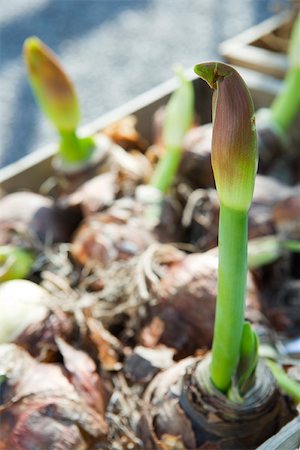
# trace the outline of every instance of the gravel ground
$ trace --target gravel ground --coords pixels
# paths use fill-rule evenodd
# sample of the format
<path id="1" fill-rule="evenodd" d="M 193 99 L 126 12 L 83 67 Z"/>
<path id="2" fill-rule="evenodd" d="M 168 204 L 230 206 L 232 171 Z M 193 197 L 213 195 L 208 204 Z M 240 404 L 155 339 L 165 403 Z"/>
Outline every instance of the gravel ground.
<path id="1" fill-rule="evenodd" d="M 82 123 L 86 123 L 136 96 L 144 91 L 173 76 L 172 66 L 179 63 L 187 68 L 202 60 L 217 58 L 218 44 L 223 40 L 236 34 L 268 17 L 273 13 L 288 6 L 288 0 L 82 0 L 0 0 L 0 146 L 0 168 L 52 141 L 56 135 L 50 124 L 44 119 L 35 103 L 27 81 L 21 55 L 23 41 L 27 36 L 36 35 L 46 42 L 61 58 L 69 74 L 76 84 L 82 107 Z"/>

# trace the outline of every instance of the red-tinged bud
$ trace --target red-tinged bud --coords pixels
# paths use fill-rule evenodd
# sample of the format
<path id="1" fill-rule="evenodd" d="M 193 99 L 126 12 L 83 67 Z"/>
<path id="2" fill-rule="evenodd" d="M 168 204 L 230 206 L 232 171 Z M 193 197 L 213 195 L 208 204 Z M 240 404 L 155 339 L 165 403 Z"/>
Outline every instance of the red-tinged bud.
<path id="1" fill-rule="evenodd" d="M 24 53 L 24 57 L 28 72 L 29 80 L 37 100 L 44 112 L 53 123 L 58 130 L 62 132 L 75 130 L 79 121 L 79 106 L 74 86 L 64 71 L 60 63 L 55 55 L 41 40 L 36 37 L 31 37 L 25 40 L 23 49 Z"/>
<path id="2" fill-rule="evenodd" d="M 243 79 L 234 68 L 226 64 L 218 62 L 209 62 L 196 65 L 194 71 L 214 89 L 213 100 L 213 111 L 212 164 L 217 188 L 221 203 L 231 208 L 243 211 L 249 209 L 252 199 L 258 158 L 254 108 L 250 93 Z"/>

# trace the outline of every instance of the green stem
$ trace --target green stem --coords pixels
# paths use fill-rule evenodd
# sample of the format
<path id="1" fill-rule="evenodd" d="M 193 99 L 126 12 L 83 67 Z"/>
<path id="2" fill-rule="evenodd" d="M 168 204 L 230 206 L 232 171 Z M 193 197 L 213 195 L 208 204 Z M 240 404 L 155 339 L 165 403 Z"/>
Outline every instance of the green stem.
<path id="1" fill-rule="evenodd" d="M 271 116 L 272 120 L 279 128 L 279 129 L 285 133 L 287 132 L 300 108 L 300 66 L 290 68 L 285 79 L 283 89 L 276 98 L 273 102 L 271 106 Z"/>
<path id="2" fill-rule="evenodd" d="M 285 392 L 297 402 L 300 402 L 300 384 L 296 381 L 290 378 L 286 373 L 283 368 L 273 361 L 269 360 L 266 360 L 266 362 L 269 367 L 270 368 L 275 379 L 280 388 Z"/>
<path id="3" fill-rule="evenodd" d="M 242 335 L 243 331 L 247 269 L 247 248 L 248 226 L 248 212 L 233 209 L 221 204 L 220 209 L 219 234 L 219 258 L 218 281 L 218 290 L 211 366 L 211 379 L 216 388 L 225 393 L 230 389 L 232 377 L 239 361 Z"/>
<path id="4" fill-rule="evenodd" d="M 89 159 L 91 155 L 92 151 L 94 147 L 94 142 L 92 138 L 79 138 L 76 134 L 76 130 L 59 130 L 61 140 L 59 148 L 59 153 L 64 162 L 68 164 L 71 164 L 83 162 Z"/>
<path id="5" fill-rule="evenodd" d="M 150 184 L 164 193 L 168 190 L 177 172 L 182 156 L 182 149 L 179 147 L 175 147 L 173 148 L 166 148 L 163 156 L 159 162 L 155 170 L 151 180 Z"/>

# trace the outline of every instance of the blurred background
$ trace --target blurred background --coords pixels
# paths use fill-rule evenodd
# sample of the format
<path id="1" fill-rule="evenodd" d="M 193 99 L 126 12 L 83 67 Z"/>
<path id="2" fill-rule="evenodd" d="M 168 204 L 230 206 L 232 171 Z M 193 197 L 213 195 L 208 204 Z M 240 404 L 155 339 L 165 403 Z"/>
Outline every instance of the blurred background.
<path id="1" fill-rule="evenodd" d="M 1 13 L 0 20 L 0 168 L 56 139 L 56 133 L 40 112 L 35 102 L 27 81 L 22 58 L 22 43 L 29 35 L 37 35 L 58 54 L 65 68 L 76 85 L 81 105 L 83 125 L 173 76 L 173 65 L 181 63 L 186 69 L 203 60 L 218 58 L 218 46 L 220 42 L 288 7 L 289 0 L 75 0 L 0 0 Z"/>

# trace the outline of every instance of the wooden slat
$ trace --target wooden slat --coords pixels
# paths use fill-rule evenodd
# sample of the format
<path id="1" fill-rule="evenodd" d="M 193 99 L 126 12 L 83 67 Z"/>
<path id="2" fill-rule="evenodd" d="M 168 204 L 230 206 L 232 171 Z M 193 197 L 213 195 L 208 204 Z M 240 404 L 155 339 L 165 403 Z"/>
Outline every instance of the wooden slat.
<path id="1" fill-rule="evenodd" d="M 300 415 L 284 427 L 274 436 L 269 439 L 263 444 L 256 449 L 258 450 L 297 450 L 300 445 Z"/>
<path id="2" fill-rule="evenodd" d="M 219 47 L 220 54 L 226 62 L 258 71 L 262 73 L 274 76 L 280 79 L 284 78 L 288 65 L 287 54 L 276 52 L 261 47 L 263 41 L 265 37 L 285 27 L 292 22 L 295 16 L 295 11 L 286 11 L 268 19 L 236 36 L 223 42 Z M 257 42 L 260 42 L 260 46 L 257 46 Z"/>

